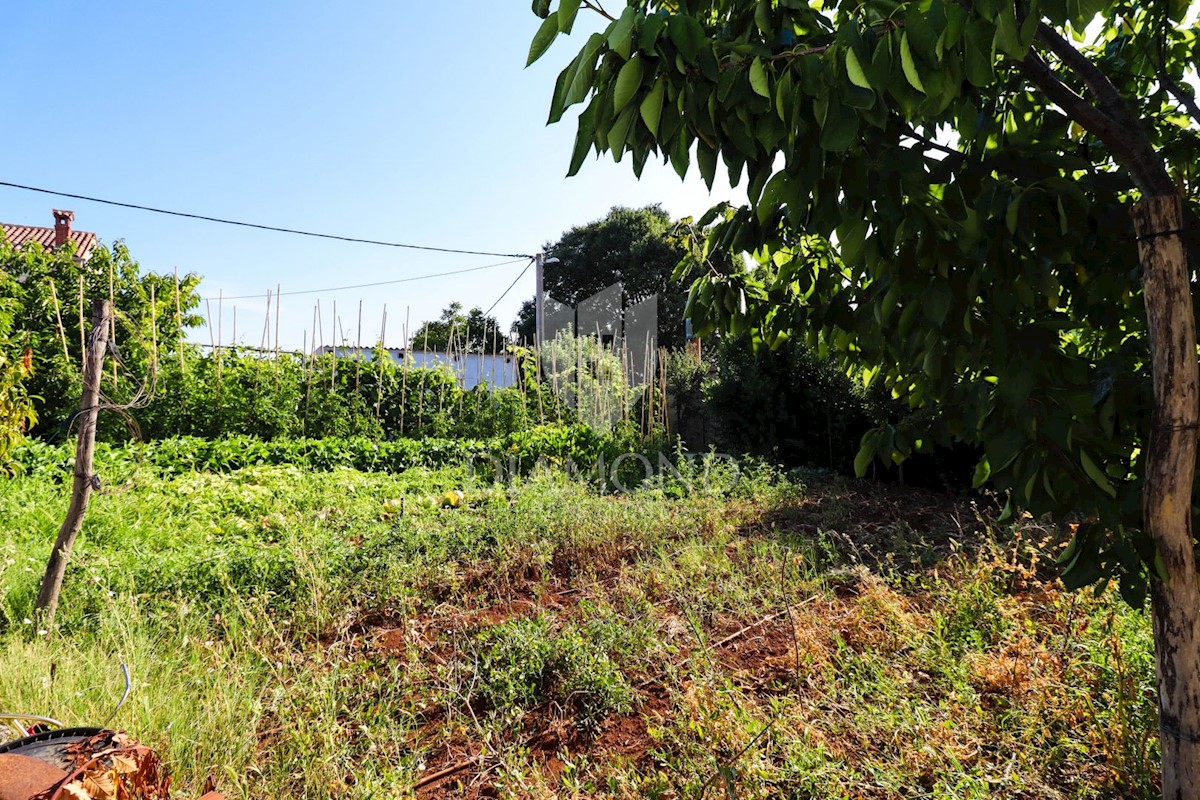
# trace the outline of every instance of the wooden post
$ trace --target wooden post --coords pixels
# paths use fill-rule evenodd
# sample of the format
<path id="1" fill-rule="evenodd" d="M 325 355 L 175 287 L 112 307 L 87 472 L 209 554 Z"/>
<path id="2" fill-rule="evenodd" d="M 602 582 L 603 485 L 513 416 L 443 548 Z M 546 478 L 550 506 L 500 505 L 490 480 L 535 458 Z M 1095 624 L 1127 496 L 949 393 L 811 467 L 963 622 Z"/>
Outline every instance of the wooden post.
<path id="1" fill-rule="evenodd" d="M 157 313 L 156 306 L 157 302 L 155 285 L 151 282 L 150 289 L 151 338 L 151 361 L 149 366 L 151 375 L 156 375 L 158 367 L 157 317 Z"/>
<path id="2" fill-rule="evenodd" d="M 180 287 L 177 267 L 174 273 L 174 293 L 176 325 L 177 329 L 176 334 L 176 346 L 178 353 L 180 368 L 180 374 L 181 380 L 186 379 L 185 355 L 184 351 L 185 339 L 182 323 Z"/>
<path id="3" fill-rule="evenodd" d="M 108 272 L 109 294 L 109 299 L 110 307 L 115 307 L 115 294 L 114 267 L 110 259 Z M 108 339 L 116 348 L 116 335 L 115 316 L 110 314 Z M 114 358 L 112 365 L 113 390 L 116 390 L 118 379 L 118 367 L 117 360 Z"/>
<path id="4" fill-rule="evenodd" d="M 381 416 L 382 394 L 384 372 L 383 361 L 382 357 L 378 357 L 376 366 L 377 378 L 377 397 L 375 407 L 375 416 L 378 421 Z M 381 326 L 379 344 L 381 351 L 380 356 L 387 354 L 386 338 L 387 310 L 386 304 L 384 304 L 382 312 Z"/>
<path id="5" fill-rule="evenodd" d="M 363 301 L 360 299 L 358 310 L 358 314 L 356 340 L 355 350 L 356 354 L 355 362 L 356 366 L 355 381 L 355 392 L 357 395 L 360 391 L 361 366 L 363 357 L 362 348 L 362 313 Z"/>
<path id="6" fill-rule="evenodd" d="M 86 352 L 86 363 L 83 378 L 83 389 L 78 417 L 79 427 L 72 493 L 68 512 L 59 532 L 44 575 L 36 605 L 39 622 L 47 627 L 53 624 L 68 560 L 73 546 L 80 531 L 92 491 L 95 487 L 93 460 L 101 380 L 113 306 L 106 300 L 97 300 L 93 302 L 92 327 Z"/>
<path id="7" fill-rule="evenodd" d="M 1180 232 L 1184 226 L 1182 198 L 1176 195 L 1146 197 L 1131 209 L 1138 241 L 1153 374 L 1153 402 L 1145 470 L 1143 506 L 1145 532 L 1154 542 L 1161 565 L 1161 575 L 1151 574 L 1151 581 L 1164 797 L 1173 798 L 1193 797 L 1200 780 L 1200 587 L 1197 582 L 1191 512 L 1197 445 L 1197 424 L 1200 419 L 1200 377 L 1197 364 L 1196 329 L 1187 259 Z"/>
<path id="8" fill-rule="evenodd" d="M 86 334 L 86 324 L 84 307 L 85 303 L 84 278 L 80 272 L 78 284 L 78 313 L 79 333 L 81 349 L 81 378 L 86 370 L 87 357 Z"/>
<path id="9" fill-rule="evenodd" d="M 66 363 L 70 363 L 69 348 L 63 323 L 59 301 L 57 297 L 54 279 L 50 278 L 49 283 L 56 316 L 56 320 L 63 348 L 64 356 Z"/>
<path id="10" fill-rule="evenodd" d="M 280 326 L 281 288 L 281 284 L 277 284 L 275 295 L 276 300 L 275 309 L 275 356 L 278 361 L 280 350 L 279 328 Z"/>
<path id="11" fill-rule="evenodd" d="M 266 312 L 264 316 L 264 325 L 262 334 L 260 338 L 260 345 L 259 349 L 260 353 L 267 351 L 269 343 L 269 327 L 271 315 L 272 292 L 268 289 L 266 297 Z"/>

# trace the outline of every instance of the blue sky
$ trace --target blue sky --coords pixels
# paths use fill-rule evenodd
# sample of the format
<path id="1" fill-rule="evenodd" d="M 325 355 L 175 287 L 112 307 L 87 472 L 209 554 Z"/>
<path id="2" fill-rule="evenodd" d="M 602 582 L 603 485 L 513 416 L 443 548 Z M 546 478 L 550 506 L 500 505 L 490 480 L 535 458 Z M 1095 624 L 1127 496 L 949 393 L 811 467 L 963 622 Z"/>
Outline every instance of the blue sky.
<path id="1" fill-rule="evenodd" d="M 461 0 L 453 4 L 377 0 L 351 3 L 214 1 L 205 3 L 61 2 L 17 3 L 8 9 L 0 69 L 10 87 L 0 180 L 194 213 L 367 238 L 509 253 L 532 253 L 572 226 L 601 217 L 611 206 L 660 202 L 674 215 L 696 214 L 731 195 L 726 185 L 710 194 L 696 176 L 682 183 L 668 166 L 651 164 L 638 182 L 627 162 L 590 161 L 577 178 L 564 178 L 574 133 L 574 117 L 549 128 L 544 124 L 555 77 L 600 20 L 584 11 L 574 37 L 559 41 L 539 65 L 523 69 L 529 40 L 538 25 L 526 0 Z M 75 210 L 77 228 L 97 232 L 106 243 L 122 237 L 145 270 L 199 272 L 206 297 L 264 294 L 278 283 L 285 292 L 393 279 L 497 263 L 500 259 L 419 253 L 258 232 L 0 188 L 0 220 L 50 226 L 52 206 Z M 326 342 L 331 341 L 333 301 L 348 338 L 354 340 L 360 299 L 365 339 L 377 336 L 386 302 L 389 344 L 400 344 L 406 312 L 413 328 L 452 301 L 487 308 L 521 271 L 520 264 L 455 277 L 363 290 L 283 297 L 282 345 L 298 347 L 320 298 Z M 237 300 L 239 340 L 258 345 L 263 327 L 264 299 Z M 532 269 L 494 312 L 506 325 L 533 288 Z M 232 337 L 232 302 L 226 302 L 223 330 L 226 343 Z"/>

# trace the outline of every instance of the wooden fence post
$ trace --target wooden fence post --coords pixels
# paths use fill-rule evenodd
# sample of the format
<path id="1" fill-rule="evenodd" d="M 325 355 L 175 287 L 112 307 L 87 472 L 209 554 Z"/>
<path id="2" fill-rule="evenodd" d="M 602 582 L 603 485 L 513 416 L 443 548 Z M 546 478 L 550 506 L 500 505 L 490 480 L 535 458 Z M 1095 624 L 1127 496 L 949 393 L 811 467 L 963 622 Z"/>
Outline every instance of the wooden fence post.
<path id="1" fill-rule="evenodd" d="M 82 396 L 78 415 L 79 427 L 72 493 L 67 515 L 60 529 L 43 578 L 36 606 L 39 623 L 48 627 L 53 624 L 68 560 L 75 541 L 80 531 L 94 485 L 93 460 L 101 380 L 112 315 L 112 307 L 108 299 L 93 301 L 92 326 L 87 344 Z"/>

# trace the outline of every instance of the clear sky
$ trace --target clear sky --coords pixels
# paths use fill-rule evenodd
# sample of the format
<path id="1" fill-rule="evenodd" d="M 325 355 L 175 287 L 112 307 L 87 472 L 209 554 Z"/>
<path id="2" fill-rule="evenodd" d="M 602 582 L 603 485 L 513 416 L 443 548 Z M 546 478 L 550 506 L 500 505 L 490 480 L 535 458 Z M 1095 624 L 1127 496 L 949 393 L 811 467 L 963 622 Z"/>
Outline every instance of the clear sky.
<path id="1" fill-rule="evenodd" d="M 727 185 L 708 191 L 694 174 L 683 182 L 663 164 L 650 164 L 639 182 L 628 164 L 590 160 L 577 178 L 565 179 L 575 128 L 573 115 L 551 128 L 544 124 L 555 77 L 601 20 L 584 10 L 574 36 L 559 41 L 537 66 L 523 69 L 529 41 L 538 24 L 526 0 L 462 0 L 452 3 L 376 0 L 340 3 L 288 0 L 147 3 L 60 1 L 11 4 L 0 66 L 10 90 L 1 138 L 4 155 L 0 180 L 194 213 L 359 237 L 507 253 L 533 253 L 570 227 L 601 217 L 612 206 L 661 202 L 674 216 L 696 214 L 731 195 Z M 0 221 L 51 226 L 51 208 L 73 209 L 78 229 L 94 231 L 107 243 L 123 238 L 145 270 L 199 273 L 204 296 L 227 296 L 262 295 L 280 283 L 285 293 L 490 265 L 504 259 L 421 253 L 254 231 L 0 188 Z M 452 301 L 488 308 L 523 267 L 519 264 L 452 277 L 362 290 L 283 297 L 282 345 L 298 347 L 320 298 L 325 343 L 332 341 L 332 303 L 351 342 L 362 300 L 364 339 L 375 339 L 386 302 L 389 345 L 400 345 L 406 312 L 413 328 Z M 256 346 L 261 341 L 265 298 L 224 303 L 223 335 L 229 342 L 235 303 L 239 340 Z M 493 312 L 506 326 L 533 289 L 532 268 Z"/>

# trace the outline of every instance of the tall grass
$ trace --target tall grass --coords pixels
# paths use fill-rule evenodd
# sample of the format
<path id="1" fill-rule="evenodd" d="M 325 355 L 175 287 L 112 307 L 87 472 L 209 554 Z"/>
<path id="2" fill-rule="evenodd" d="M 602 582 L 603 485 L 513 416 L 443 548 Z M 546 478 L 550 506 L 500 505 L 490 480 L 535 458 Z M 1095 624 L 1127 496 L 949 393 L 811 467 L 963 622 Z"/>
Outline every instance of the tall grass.
<path id="1" fill-rule="evenodd" d="M 0 483 L 0 706 L 83 724 L 104 723 L 121 692 L 120 662 L 133 672 L 134 694 L 112 723 L 162 751 L 183 797 L 196 793 L 210 776 L 233 798 L 405 796 L 420 779 L 455 763 L 469 766 L 429 789 L 436 796 L 691 797 L 706 791 L 737 797 L 1152 796 L 1156 787 L 1151 645 L 1146 618 L 1114 597 L 1064 594 L 1032 557 L 1053 553 L 1057 543 L 974 526 L 963 532 L 928 498 L 873 494 L 854 485 L 801 475 L 808 487 L 767 470 L 691 488 L 669 477 L 622 496 L 602 495 L 559 474 L 538 475 L 510 485 L 464 487 L 462 471 L 414 469 L 404 473 L 312 472 L 281 466 L 173 476 L 140 469 L 95 499 L 68 573 L 57 630 L 41 632 L 25 621 L 65 497 L 65 487 L 31 476 Z M 911 502 L 922 505 L 919 526 L 904 522 Z M 438 498 L 466 487 L 459 507 Z"/>

